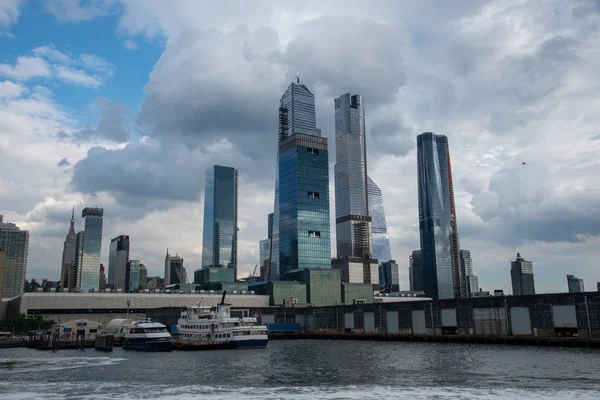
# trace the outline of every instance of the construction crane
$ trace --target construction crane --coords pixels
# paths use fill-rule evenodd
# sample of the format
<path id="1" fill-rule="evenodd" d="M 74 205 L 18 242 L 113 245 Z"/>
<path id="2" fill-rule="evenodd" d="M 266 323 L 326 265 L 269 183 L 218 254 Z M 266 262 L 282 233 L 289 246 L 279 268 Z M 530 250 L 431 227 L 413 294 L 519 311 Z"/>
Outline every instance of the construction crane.
<path id="1" fill-rule="evenodd" d="M 256 272 L 258 265 L 255 265 L 255 267 L 251 276 L 251 278 L 252 282 L 256 282 Z"/>

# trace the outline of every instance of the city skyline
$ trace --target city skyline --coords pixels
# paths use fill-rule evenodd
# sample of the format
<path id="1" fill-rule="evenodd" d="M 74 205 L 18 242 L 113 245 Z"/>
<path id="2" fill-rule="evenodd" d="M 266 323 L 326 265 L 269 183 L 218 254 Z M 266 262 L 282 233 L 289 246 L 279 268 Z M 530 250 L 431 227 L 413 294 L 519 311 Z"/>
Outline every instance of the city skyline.
<path id="1" fill-rule="evenodd" d="M 6 56 L 0 61 L 1 169 L 8 172 L 0 190 L 0 214 L 31 234 L 27 277 L 57 279 L 72 207 L 98 206 L 105 209 L 102 261 L 107 267 L 110 238 L 126 232 L 134 239 L 136 252 L 154 276 L 160 271 L 165 247 L 176 249 L 193 269 L 200 265 L 204 170 L 214 164 L 233 165 L 240 170 L 239 272 L 250 273 L 259 260 L 258 241 L 265 238 L 267 213 L 272 212 L 277 110 L 273 105 L 297 75 L 315 94 L 318 125 L 330 142 L 330 202 L 334 201 L 332 169 L 335 156 L 333 102 L 341 93 L 361 93 L 366 103 L 368 172 L 384 194 L 391 253 L 400 266 L 401 287 L 408 287 L 406 259 L 417 246 L 415 138 L 420 132 L 433 131 L 449 136 L 461 244 L 471 251 L 475 270 L 483 289 L 502 288 L 509 292 L 511 283 L 505 267 L 518 251 L 536 264 L 536 291 L 564 291 L 567 272 L 592 283 L 597 282 L 598 214 L 595 210 L 598 187 L 598 120 L 593 105 L 596 91 L 580 82 L 595 82 L 596 53 L 589 30 L 594 22 L 582 16 L 576 3 L 552 2 L 538 8 L 528 4 L 510 6 L 502 3 L 432 8 L 426 4 L 341 7 L 314 4 L 307 15 L 286 3 L 276 10 L 260 10 L 251 22 L 237 14 L 221 13 L 222 4 L 210 5 L 192 24 L 186 17 L 199 14 L 192 4 L 179 4 L 159 12 L 154 4 L 139 4 L 132 10 L 116 8 L 106 15 L 87 14 L 91 20 L 74 23 L 72 15 L 63 13 L 60 22 L 52 12 L 24 3 L 8 22 L 2 21 L 2 31 L 15 36 L 0 37 Z M 19 56 L 40 66 L 35 77 L 19 68 Z M 89 48 L 96 28 L 102 27 L 106 47 Z M 510 21 L 528 17 L 533 22 L 517 33 Z M 137 43 L 138 50 L 123 47 L 124 39 Z M 55 32 L 46 40 L 36 40 L 43 32 Z M 189 41 L 178 33 L 190 27 Z M 126 30 L 117 35 L 114 26 L 129 26 Z M 375 39 L 371 44 L 364 43 L 365 34 Z M 279 12 L 299 18 L 277 18 Z M 203 28 L 215 34 L 208 41 Z M 418 21 L 431 21 L 426 30 Z M 151 17 L 138 25 L 140 15 Z"/>

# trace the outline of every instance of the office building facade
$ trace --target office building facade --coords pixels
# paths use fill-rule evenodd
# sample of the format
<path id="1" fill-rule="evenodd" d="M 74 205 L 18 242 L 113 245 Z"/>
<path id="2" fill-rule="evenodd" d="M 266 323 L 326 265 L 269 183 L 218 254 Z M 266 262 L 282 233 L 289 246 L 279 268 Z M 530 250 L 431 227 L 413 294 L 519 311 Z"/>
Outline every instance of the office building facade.
<path id="1" fill-rule="evenodd" d="M 108 283 L 114 287 L 112 288 L 126 290 L 126 264 L 130 257 L 130 238 L 126 235 L 121 235 L 111 239 L 109 255 L 108 276 Z"/>
<path id="2" fill-rule="evenodd" d="M 417 136 L 418 178 L 418 201 L 421 253 L 424 288 L 426 295 L 435 299 L 444 299 L 466 297 L 465 288 L 461 283 L 459 260 L 459 249 L 449 149 L 447 136 L 427 132 Z"/>
<path id="3" fill-rule="evenodd" d="M 268 216 L 268 235 L 267 239 L 261 240 L 259 244 L 260 270 L 260 280 L 265 281 L 269 279 L 270 275 L 271 256 L 272 250 L 273 223 L 274 213 L 270 213 Z"/>
<path id="4" fill-rule="evenodd" d="M 7 260 L 7 255 L 6 251 L 1 248 L 0 249 L 0 301 L 3 297 L 4 289 L 4 278 L 6 270 Z"/>
<path id="5" fill-rule="evenodd" d="M 22 294 L 24 290 L 24 282 L 26 277 L 29 242 L 29 232 L 22 230 L 14 224 L 10 223 L 5 223 L 1 214 L 0 216 L 0 247 L 5 253 L 6 260 L 4 264 L 3 292 L 2 296 L 5 298 L 11 298 Z"/>
<path id="6" fill-rule="evenodd" d="M 331 253 L 329 197 L 328 148 L 326 137 L 322 139 L 320 130 L 316 128 L 314 97 L 305 85 L 292 82 L 280 100 L 279 115 L 278 150 L 270 267 L 269 275 L 271 280 L 284 280 L 285 272 L 289 270 L 307 268 L 331 268 Z"/>
<path id="7" fill-rule="evenodd" d="M 382 262 L 379 263 L 379 274 L 380 292 L 385 293 L 389 293 L 396 292 L 400 291 L 399 278 L 399 270 L 398 265 L 393 259 L 388 261 Z"/>
<path id="8" fill-rule="evenodd" d="M 147 289 L 148 283 L 147 267 L 143 264 L 140 264 L 139 281 L 139 287 L 142 289 Z"/>
<path id="9" fill-rule="evenodd" d="M 226 267 L 235 268 L 237 277 L 237 224 L 238 202 L 238 171 L 234 168 L 216 165 L 206 170 L 203 236 L 202 267 Z"/>
<path id="10" fill-rule="evenodd" d="M 584 284 L 583 279 L 579 279 L 579 278 L 573 275 L 567 275 L 567 281 L 569 293 L 576 293 L 585 292 Z"/>
<path id="11" fill-rule="evenodd" d="M 73 207 L 69 230 L 64 242 L 63 248 L 61 268 L 60 284 L 61 288 L 70 288 L 69 282 L 72 281 L 73 275 L 73 268 L 75 263 L 76 251 L 76 243 L 77 235 L 75 231 L 75 224 L 74 209 Z"/>
<path id="12" fill-rule="evenodd" d="M 473 294 L 479 292 L 478 282 L 478 278 L 474 275 L 471 254 L 469 250 L 462 249 L 459 251 L 460 269 L 462 282 L 460 283 L 465 287 L 466 297 L 473 297 Z"/>
<path id="13" fill-rule="evenodd" d="M 371 226 L 372 228 L 372 236 L 373 258 L 377 259 L 381 263 L 387 261 L 392 260 L 389 238 L 387 231 L 387 227 L 383 199 L 382 191 L 371 178 L 367 175 L 368 200 L 369 214 L 372 220 Z"/>
<path id="14" fill-rule="evenodd" d="M 100 264 L 99 279 L 99 289 L 101 290 L 105 289 L 107 284 L 106 280 L 106 276 L 104 264 Z"/>
<path id="15" fill-rule="evenodd" d="M 517 253 L 516 260 L 511 262 L 511 276 L 513 295 L 517 296 L 520 295 L 535 295 L 535 286 L 532 262 L 528 261 L 521 257 L 520 253 Z"/>
<path id="16" fill-rule="evenodd" d="M 132 293 L 136 291 L 140 286 L 140 271 L 141 265 L 139 260 L 129 260 L 126 262 L 125 275 L 125 287 L 123 291 L 126 293 Z"/>
<path id="17" fill-rule="evenodd" d="M 103 208 L 87 207 L 82 210 L 82 220 L 83 230 L 77 234 L 76 243 L 76 254 L 74 272 L 76 285 L 76 289 L 82 292 L 87 292 L 91 290 L 99 290 L 99 281 L 101 258 L 102 237 L 103 227 Z"/>

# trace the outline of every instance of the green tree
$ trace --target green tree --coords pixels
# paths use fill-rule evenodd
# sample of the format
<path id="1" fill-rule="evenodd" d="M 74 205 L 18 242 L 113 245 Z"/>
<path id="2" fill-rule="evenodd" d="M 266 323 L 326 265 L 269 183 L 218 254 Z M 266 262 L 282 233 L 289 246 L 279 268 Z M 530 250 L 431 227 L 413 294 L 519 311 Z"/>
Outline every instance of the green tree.
<path id="1" fill-rule="evenodd" d="M 45 330 L 50 328 L 55 322 L 52 320 L 46 320 L 42 317 L 38 315 L 31 315 L 20 314 L 9 316 L 0 321 L 0 331 L 7 332 L 14 332 L 18 334 L 23 334 L 31 330 L 39 330 L 37 329 Z"/>

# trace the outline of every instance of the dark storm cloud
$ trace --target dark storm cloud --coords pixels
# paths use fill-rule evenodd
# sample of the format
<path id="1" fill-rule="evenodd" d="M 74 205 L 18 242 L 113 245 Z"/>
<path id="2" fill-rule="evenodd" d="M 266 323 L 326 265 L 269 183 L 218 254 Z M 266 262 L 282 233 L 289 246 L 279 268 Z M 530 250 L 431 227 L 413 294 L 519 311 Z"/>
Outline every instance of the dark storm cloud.
<path id="1" fill-rule="evenodd" d="M 99 116 L 99 121 L 96 126 L 86 125 L 73 134 L 73 138 L 78 141 L 110 140 L 119 143 L 127 142 L 130 138 L 128 127 L 131 117 L 131 112 L 125 104 L 119 101 L 111 101 L 103 97 L 98 97 L 95 102 L 95 107 Z"/>
<path id="2" fill-rule="evenodd" d="M 67 167 L 71 165 L 71 164 L 66 157 L 65 157 L 58 162 L 57 166 L 60 167 Z"/>
<path id="3" fill-rule="evenodd" d="M 573 16 L 577 18 L 583 18 L 592 16 L 596 16 L 600 15 L 600 0 L 576 0 L 575 3 L 576 4 L 572 12 Z"/>

